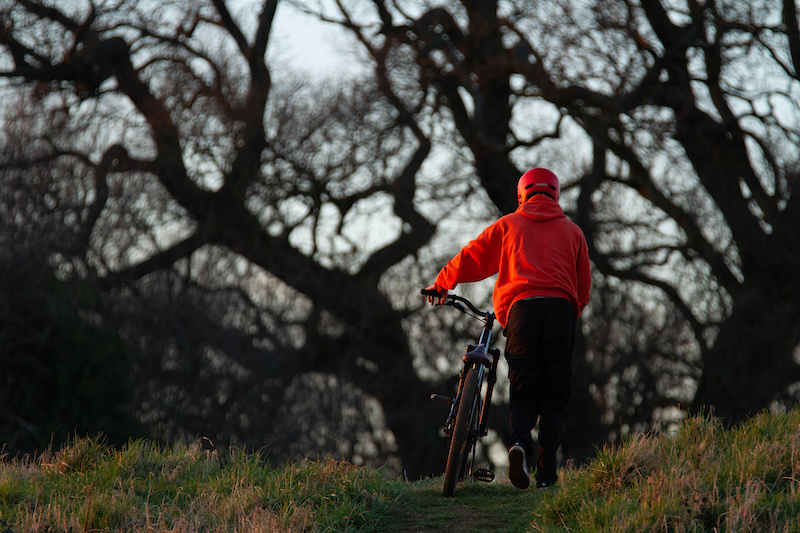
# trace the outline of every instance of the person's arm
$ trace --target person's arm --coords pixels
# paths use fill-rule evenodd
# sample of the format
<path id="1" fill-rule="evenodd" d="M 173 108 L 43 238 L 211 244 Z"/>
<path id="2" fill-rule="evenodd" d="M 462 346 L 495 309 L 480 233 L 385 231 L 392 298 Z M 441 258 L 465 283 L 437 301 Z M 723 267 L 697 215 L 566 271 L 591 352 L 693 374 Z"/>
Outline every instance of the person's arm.
<path id="1" fill-rule="evenodd" d="M 434 306 L 437 301 L 441 303 L 446 297 L 448 292 L 456 287 L 458 283 L 479 281 L 497 273 L 499 266 L 499 239 L 501 235 L 496 223 L 487 228 L 476 238 L 463 247 L 459 253 L 449 261 L 440 271 L 434 283 L 429 288 L 443 294 L 442 298 L 428 297 L 429 302 Z"/>

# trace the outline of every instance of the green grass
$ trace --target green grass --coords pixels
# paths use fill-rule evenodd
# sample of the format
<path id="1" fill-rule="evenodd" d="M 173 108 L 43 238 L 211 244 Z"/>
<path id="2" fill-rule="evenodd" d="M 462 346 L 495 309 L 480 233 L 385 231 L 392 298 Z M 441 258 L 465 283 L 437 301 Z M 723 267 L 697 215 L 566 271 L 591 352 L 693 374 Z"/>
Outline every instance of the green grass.
<path id="1" fill-rule="evenodd" d="M 257 456 L 234 451 L 223 460 L 197 446 L 181 447 L 163 450 L 146 441 L 136 441 L 117 451 L 103 445 L 99 439 L 79 439 L 58 453 L 44 455 L 33 461 L 5 461 L 0 464 L 0 517 L 12 531 L 143 531 L 312 531 L 319 528 L 339 531 L 358 530 L 367 523 L 376 521 L 388 499 L 383 488 L 385 483 L 378 471 L 358 468 L 339 461 L 306 461 L 275 470 Z"/>
<path id="2" fill-rule="evenodd" d="M 619 447 L 599 450 L 596 459 L 584 468 L 562 471 L 560 484 L 554 489 L 519 491 L 503 480 L 487 484 L 468 482 L 458 487 L 456 498 L 441 497 L 441 478 L 410 483 L 388 477 L 378 470 L 358 467 L 336 460 L 303 461 L 276 469 L 258 455 L 232 451 L 223 458 L 196 445 L 162 449 L 146 441 L 134 441 L 118 451 L 104 445 L 101 439 L 77 439 L 61 450 L 26 461 L 4 459 L 0 465 L 0 533 L 42 531 L 133 531 L 206 532 L 269 531 L 481 532 L 732 531 L 800 531 L 800 409 L 778 415 L 762 414 L 728 431 L 711 416 L 690 417 L 674 436 L 638 435 Z"/>

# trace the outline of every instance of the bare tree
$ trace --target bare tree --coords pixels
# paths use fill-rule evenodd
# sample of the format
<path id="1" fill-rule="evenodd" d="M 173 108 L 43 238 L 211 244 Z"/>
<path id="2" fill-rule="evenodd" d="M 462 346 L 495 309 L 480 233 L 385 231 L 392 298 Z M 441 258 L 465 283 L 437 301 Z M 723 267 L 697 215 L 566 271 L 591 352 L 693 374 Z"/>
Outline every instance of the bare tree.
<path id="1" fill-rule="evenodd" d="M 800 306 L 795 297 L 800 281 L 797 195 L 791 194 L 798 177 L 798 58 L 800 54 L 797 8 L 794 0 L 747 2 L 640 0 L 549 1 L 530 3 L 496 1 L 422 5 L 378 1 L 368 15 L 346 9 L 319 15 L 354 32 L 372 55 L 378 70 L 391 68 L 387 58 L 402 57 L 411 61 L 419 100 L 431 99 L 446 111 L 473 159 L 482 186 L 502 213 L 514 209 L 513 185 L 522 166 L 552 166 L 577 189 L 575 218 L 588 234 L 593 264 L 608 278 L 655 288 L 661 302 L 679 313 L 692 332 L 701 357 L 687 360 L 696 375 L 693 407 L 709 406 L 733 422 L 776 401 L 795 402 L 799 377 L 796 350 L 800 341 Z M 556 147 L 570 145 L 572 156 L 553 155 Z M 641 356 L 664 356 L 646 351 Z"/>
<path id="2" fill-rule="evenodd" d="M 3 171 L 26 180 L 39 168 L 62 190 L 54 199 L 71 205 L 70 240 L 56 239 L 49 256 L 65 273 L 95 279 L 106 291 L 120 328 L 139 349 L 139 406 L 143 420 L 166 439 L 204 431 L 236 443 L 292 448 L 245 432 L 246 426 L 280 424 L 277 410 L 304 398 L 306 411 L 323 409 L 312 401 L 330 403 L 333 392 L 356 413 L 334 413 L 328 445 L 345 431 L 345 454 L 383 460 L 396 453 L 409 478 L 439 470 L 444 442 L 436 436 L 441 413 L 428 408 L 429 385 L 418 373 L 402 321 L 422 303 L 403 301 L 400 289 L 385 291 L 385 274 L 416 255 L 433 235 L 436 220 L 423 216 L 416 201 L 421 166 L 430 158 L 431 142 L 413 110 L 363 84 L 345 83 L 326 94 L 306 85 L 274 85 L 267 52 L 277 1 L 259 3 L 257 12 L 233 13 L 223 1 L 142 3 L 88 1 L 67 6 L 24 0 L 0 7 L 3 90 L 10 95 L 40 95 L 30 106 L 38 125 L 18 151 L 3 152 Z M 32 122 L 9 105 L 4 110 L 6 135 L 19 136 Z M 61 175 L 65 163 L 81 165 L 74 175 Z M 385 436 L 363 440 L 370 429 Z M 74 195 L 76 185 L 86 188 L 83 195 Z"/>
<path id="3" fill-rule="evenodd" d="M 54 7 L 31 0 L 1 4 L 0 47 L 7 137 L 3 158 L 4 175 L 51 185 L 44 217 L 57 231 L 51 250 L 64 271 L 99 280 L 117 302 L 174 299 L 160 326 L 178 311 L 189 311 L 165 334 L 173 348 L 151 350 L 154 373 L 172 359 L 210 365 L 232 350 L 212 335 L 181 353 L 177 334 L 192 318 L 192 307 L 214 308 L 213 324 L 233 315 L 262 349 L 237 352 L 249 372 L 270 361 L 284 370 L 268 397 L 291 384 L 321 399 L 335 390 L 356 403 L 378 402 L 398 454 L 411 477 L 440 470 L 441 443 L 434 436 L 440 413 L 422 404 L 431 384 L 448 374 L 422 367 L 438 346 L 452 345 L 435 337 L 424 352 L 414 334 L 425 319 L 411 315 L 418 305 L 404 295 L 436 270 L 431 265 L 456 249 L 456 240 L 441 239 L 452 221 L 479 224 L 515 208 L 514 184 L 526 166 L 550 166 L 566 181 L 564 199 L 589 238 L 592 260 L 602 276 L 598 304 L 587 313 L 582 357 L 586 412 L 615 414 L 596 434 L 644 423 L 660 409 L 692 401 L 734 421 L 775 401 L 795 401 L 798 370 L 794 354 L 800 341 L 797 215 L 797 66 L 800 44 L 795 3 L 595 0 L 584 2 L 452 2 L 435 5 L 377 1 L 317 14 L 347 30 L 359 43 L 373 71 L 364 83 L 343 84 L 326 96 L 305 84 L 280 87 L 266 58 L 277 2 L 269 0 L 237 13 L 224 1 L 161 3 L 156 10 L 125 1 Z M 177 390 L 161 399 L 165 421 L 197 407 Z M 200 265 L 230 266 L 204 278 Z M 207 379 L 219 400 L 225 380 Z M 29 102 L 25 115 L 10 107 L 19 98 Z M 237 259 L 249 266 L 236 283 Z"/>

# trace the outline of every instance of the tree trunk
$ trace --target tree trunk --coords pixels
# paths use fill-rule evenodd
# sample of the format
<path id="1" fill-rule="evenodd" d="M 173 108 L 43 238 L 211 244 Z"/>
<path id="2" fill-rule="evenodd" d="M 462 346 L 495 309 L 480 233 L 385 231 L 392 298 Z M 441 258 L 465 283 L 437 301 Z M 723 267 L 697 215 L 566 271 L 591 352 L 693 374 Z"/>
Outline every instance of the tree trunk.
<path id="1" fill-rule="evenodd" d="M 729 423 L 736 423 L 766 407 L 773 401 L 780 398 L 787 387 L 796 382 L 800 376 L 794 352 L 800 342 L 800 313 L 796 304 L 796 292 L 778 282 L 780 278 L 764 275 L 756 282 L 749 283 L 734 295 L 734 310 L 721 326 L 715 344 L 703 354 L 704 369 L 693 403 L 694 410 L 709 409 Z"/>
<path id="2" fill-rule="evenodd" d="M 343 357 L 341 371 L 350 381 L 376 399 L 381 405 L 387 427 L 392 431 L 397 445 L 397 453 L 401 461 L 404 477 L 414 480 L 426 476 L 442 475 L 445 463 L 446 443 L 439 433 L 447 414 L 440 404 L 433 404 L 429 399 L 431 392 L 448 393 L 453 391 L 435 390 L 437 385 L 424 382 L 416 372 L 400 318 L 386 300 L 374 303 L 371 313 L 366 313 L 348 338 L 347 356 Z M 329 357 L 337 357 L 341 354 L 328 354 Z"/>

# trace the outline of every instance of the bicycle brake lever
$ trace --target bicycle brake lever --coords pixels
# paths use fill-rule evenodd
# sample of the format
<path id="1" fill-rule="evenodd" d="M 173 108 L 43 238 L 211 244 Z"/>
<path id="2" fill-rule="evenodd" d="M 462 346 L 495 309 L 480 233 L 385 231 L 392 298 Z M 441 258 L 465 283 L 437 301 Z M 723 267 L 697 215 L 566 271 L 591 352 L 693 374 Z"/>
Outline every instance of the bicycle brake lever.
<path id="1" fill-rule="evenodd" d="M 451 301 L 446 304 L 462 312 L 466 312 L 466 310 L 463 305 L 457 302 L 453 301 Z"/>

